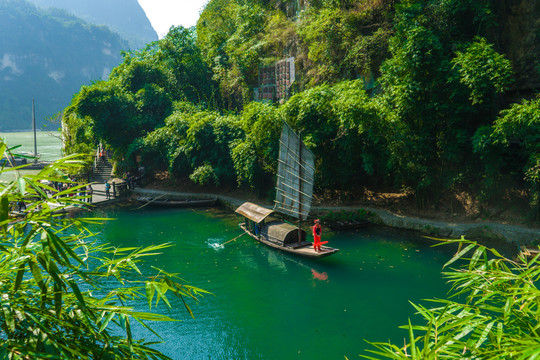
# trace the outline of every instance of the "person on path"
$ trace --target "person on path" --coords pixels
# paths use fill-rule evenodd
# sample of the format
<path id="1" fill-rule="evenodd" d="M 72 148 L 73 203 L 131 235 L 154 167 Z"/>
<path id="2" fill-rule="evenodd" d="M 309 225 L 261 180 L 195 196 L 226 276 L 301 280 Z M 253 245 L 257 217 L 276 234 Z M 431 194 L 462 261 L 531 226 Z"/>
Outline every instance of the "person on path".
<path id="1" fill-rule="evenodd" d="M 106 199 L 109 200 L 110 198 L 110 189 L 111 185 L 107 182 L 105 182 L 105 191 Z"/>
<path id="2" fill-rule="evenodd" d="M 88 184 L 86 188 L 86 192 L 89 197 L 88 198 L 88 202 L 91 203 L 92 203 L 93 188 L 92 188 L 91 184 Z"/>
<path id="3" fill-rule="evenodd" d="M 312 226 L 312 230 L 314 239 L 313 246 L 315 251 L 319 252 L 321 249 L 321 239 L 322 229 L 318 219 L 316 219 L 315 222 L 314 226 Z"/>

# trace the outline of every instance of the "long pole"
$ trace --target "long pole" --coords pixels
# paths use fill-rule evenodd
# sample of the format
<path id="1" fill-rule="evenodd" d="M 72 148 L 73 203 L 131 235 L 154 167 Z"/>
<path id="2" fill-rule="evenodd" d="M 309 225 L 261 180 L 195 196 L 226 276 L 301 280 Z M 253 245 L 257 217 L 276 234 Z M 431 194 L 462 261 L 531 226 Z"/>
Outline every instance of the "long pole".
<path id="1" fill-rule="evenodd" d="M 32 102 L 32 114 L 33 126 L 34 144 L 34 158 L 35 156 L 34 162 L 37 162 L 37 142 L 36 131 L 35 112 L 35 102 L 33 97 Z"/>

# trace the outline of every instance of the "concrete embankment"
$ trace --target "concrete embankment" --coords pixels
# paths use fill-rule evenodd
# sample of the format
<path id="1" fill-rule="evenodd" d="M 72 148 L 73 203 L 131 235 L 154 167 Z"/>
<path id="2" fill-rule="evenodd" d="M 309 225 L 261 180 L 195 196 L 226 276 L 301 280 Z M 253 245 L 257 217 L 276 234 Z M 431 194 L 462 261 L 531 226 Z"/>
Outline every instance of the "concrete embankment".
<path id="1" fill-rule="evenodd" d="M 372 214 L 373 222 L 395 228 L 413 230 L 436 237 L 452 239 L 458 239 L 463 236 L 470 240 L 480 239 L 487 240 L 500 240 L 517 245 L 528 245 L 540 243 L 540 229 L 514 225 L 486 222 L 460 223 L 439 221 L 406 216 L 395 214 L 385 210 L 377 209 L 365 207 L 360 208 Z M 314 208 L 317 210 L 324 210 L 328 211 L 337 210 L 356 210 L 359 208 Z"/>
<path id="2" fill-rule="evenodd" d="M 464 223 L 460 223 L 448 222 L 424 219 L 394 214 L 388 211 L 366 207 L 315 207 L 311 210 L 316 213 L 330 211 L 354 211 L 360 209 L 367 211 L 372 215 L 371 221 L 378 224 L 400 229 L 415 230 L 435 237 L 459 239 L 462 235 L 471 240 L 478 239 L 488 239 L 499 240 L 518 245 L 520 244 L 527 245 L 540 243 L 540 229 L 520 226 L 486 222 Z M 176 197 L 218 198 L 223 205 L 233 210 L 242 204 L 245 200 L 217 194 L 203 194 L 176 192 L 148 189 L 135 189 L 133 193 L 144 196 L 159 196 L 168 195 Z"/>

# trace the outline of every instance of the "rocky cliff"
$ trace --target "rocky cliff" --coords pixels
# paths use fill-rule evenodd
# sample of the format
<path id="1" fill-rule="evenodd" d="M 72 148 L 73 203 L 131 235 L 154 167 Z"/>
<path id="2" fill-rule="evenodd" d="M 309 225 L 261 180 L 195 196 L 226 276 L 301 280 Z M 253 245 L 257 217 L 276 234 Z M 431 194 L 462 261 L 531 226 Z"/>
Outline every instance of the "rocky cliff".
<path id="1" fill-rule="evenodd" d="M 143 48 L 146 44 L 158 39 L 157 34 L 153 28 L 144 11 L 137 0 L 31 0 L 29 1 L 40 7 L 45 8 L 53 7 L 63 9 L 84 20 L 90 23 L 100 25 L 104 25 L 108 27 L 119 34 L 128 41 L 131 49 Z"/>
<path id="2" fill-rule="evenodd" d="M 45 119 L 61 111 L 69 102 L 74 93 L 84 84 L 107 77 L 110 72 L 121 60 L 121 50 L 128 48 L 127 42 L 107 28 L 91 25 L 62 11 L 44 11 L 25 1 L 5 0 L 0 2 L 0 88 L 0 131 L 31 129 L 31 110 L 32 98 L 36 99 L 36 116 L 39 126 L 46 123 Z"/>
<path id="3" fill-rule="evenodd" d="M 504 0 L 499 3 L 497 11 L 497 33 L 495 34 L 496 40 L 502 50 L 512 62 L 516 76 L 516 90 L 529 92 L 540 89 L 540 1 L 536 0 Z"/>

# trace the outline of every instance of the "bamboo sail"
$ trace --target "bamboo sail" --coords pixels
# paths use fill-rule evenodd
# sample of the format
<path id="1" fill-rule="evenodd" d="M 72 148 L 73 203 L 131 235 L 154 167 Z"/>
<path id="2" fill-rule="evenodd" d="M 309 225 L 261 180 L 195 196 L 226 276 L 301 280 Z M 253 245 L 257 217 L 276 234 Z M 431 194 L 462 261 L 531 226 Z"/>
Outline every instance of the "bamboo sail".
<path id="1" fill-rule="evenodd" d="M 277 177 L 276 196 L 274 210 L 301 220 L 306 220 L 311 208 L 315 168 L 314 167 L 314 155 L 303 143 L 298 135 L 291 129 L 287 123 L 285 123 L 281 134 Z"/>

